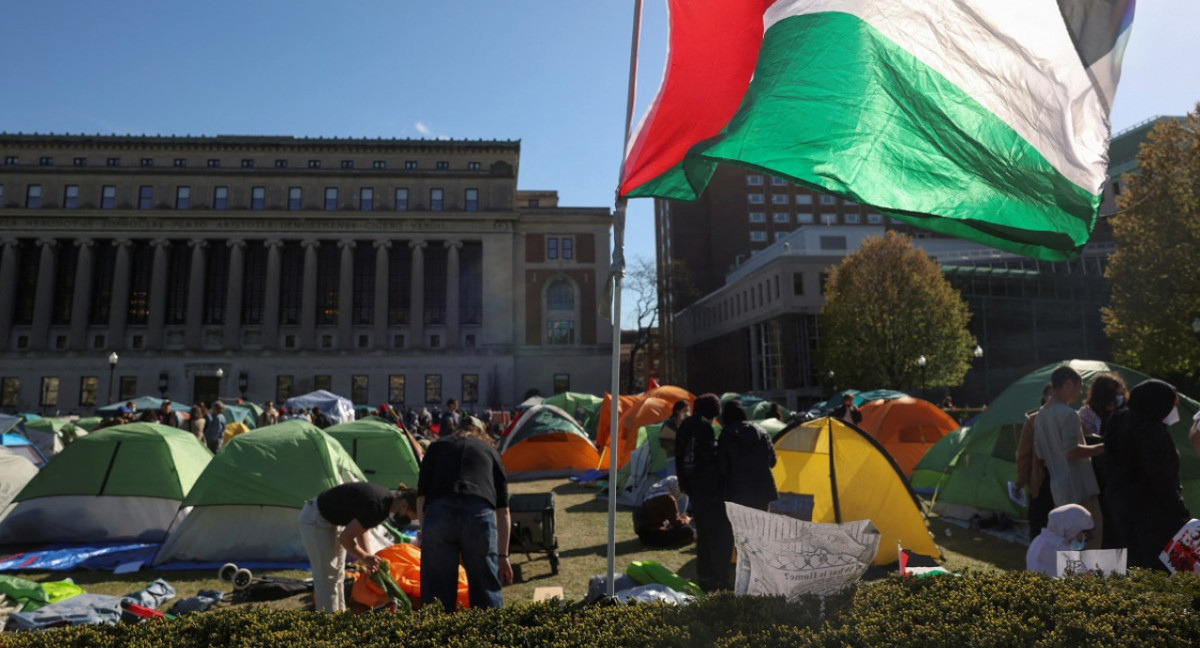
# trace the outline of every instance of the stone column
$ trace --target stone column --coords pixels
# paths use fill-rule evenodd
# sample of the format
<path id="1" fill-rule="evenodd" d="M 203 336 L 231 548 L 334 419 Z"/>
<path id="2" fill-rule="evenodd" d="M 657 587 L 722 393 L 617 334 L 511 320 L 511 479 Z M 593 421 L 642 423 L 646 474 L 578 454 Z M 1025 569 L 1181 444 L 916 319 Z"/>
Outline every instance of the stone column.
<path id="1" fill-rule="evenodd" d="M 460 311 L 460 294 L 459 290 L 460 274 L 460 258 L 459 251 L 463 244 L 460 240 L 445 241 L 448 256 L 447 263 L 446 308 L 446 348 L 454 349 L 459 347 Z"/>
<path id="2" fill-rule="evenodd" d="M 374 294 L 374 312 L 373 327 L 374 349 L 389 349 L 389 340 L 387 339 L 389 306 L 389 258 L 391 241 L 385 240 L 375 240 L 374 245 L 376 252 L 376 260 Z"/>
<path id="3" fill-rule="evenodd" d="M 169 267 L 168 259 L 169 241 L 165 239 L 155 239 L 150 242 L 153 251 L 151 284 L 148 307 L 147 334 L 147 345 L 150 350 L 162 350 L 164 335 L 167 283 Z"/>
<path id="4" fill-rule="evenodd" d="M 263 242 L 267 249 L 266 285 L 264 292 L 265 301 L 263 315 L 263 340 L 264 348 L 270 349 L 279 348 L 280 293 L 281 277 L 281 249 L 283 242 L 279 239 L 269 239 Z"/>
<path id="5" fill-rule="evenodd" d="M 192 257 L 190 266 L 189 287 L 186 321 L 186 348 L 199 351 L 203 345 L 203 312 L 206 266 L 206 250 L 208 242 L 202 239 L 193 239 L 187 243 L 192 249 Z"/>
<path id="6" fill-rule="evenodd" d="M 240 348 L 241 318 L 244 266 L 244 252 L 247 241 L 234 239 L 226 242 L 230 252 L 225 311 L 224 345 L 227 350 L 235 350 Z"/>
<path id="7" fill-rule="evenodd" d="M 318 268 L 317 248 L 321 245 L 318 240 L 309 239 L 302 242 L 305 251 L 301 314 L 301 349 L 311 349 L 315 347 L 316 292 L 316 283 Z"/>
<path id="8" fill-rule="evenodd" d="M 108 348 L 113 349 L 120 349 L 125 347 L 125 335 L 129 303 L 130 259 L 130 249 L 132 242 L 126 238 L 111 242 L 116 248 L 116 256 L 109 315 Z"/>
<path id="9" fill-rule="evenodd" d="M 8 348 L 10 343 L 11 327 L 15 303 L 16 285 L 16 268 L 17 264 L 18 242 L 16 238 L 6 237 L 0 241 L 0 349 Z"/>
<path id="10" fill-rule="evenodd" d="M 427 242 L 423 240 L 415 240 L 408 243 L 412 250 L 411 273 L 410 320 L 410 348 L 421 349 L 425 348 L 424 331 L 424 250 L 427 246 Z"/>
<path id="11" fill-rule="evenodd" d="M 70 348 L 77 350 L 85 350 L 89 348 L 87 337 L 87 332 L 90 316 L 92 293 L 93 256 L 92 251 L 96 241 L 89 239 L 76 239 L 75 244 L 79 249 L 76 268 L 76 273 L 71 315 Z"/>
<path id="12" fill-rule="evenodd" d="M 34 310 L 30 338 L 30 348 L 36 350 L 43 350 L 47 348 L 47 344 L 55 294 L 56 249 L 58 244 L 57 240 L 48 238 L 37 240 L 40 250 Z"/>
<path id="13" fill-rule="evenodd" d="M 352 340 L 353 322 L 352 314 L 353 306 L 353 279 L 355 242 L 351 240 L 341 240 L 337 242 L 340 249 L 340 261 L 338 307 L 338 349 L 353 349 L 354 345 Z"/>

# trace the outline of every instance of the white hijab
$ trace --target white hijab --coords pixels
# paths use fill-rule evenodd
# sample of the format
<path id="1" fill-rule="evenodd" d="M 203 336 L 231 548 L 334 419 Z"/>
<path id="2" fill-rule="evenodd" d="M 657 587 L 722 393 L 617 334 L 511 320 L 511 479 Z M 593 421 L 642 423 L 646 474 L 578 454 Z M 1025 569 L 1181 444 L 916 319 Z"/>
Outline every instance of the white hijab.
<path id="1" fill-rule="evenodd" d="M 1091 515 L 1086 508 L 1076 504 L 1067 504 L 1054 509 L 1049 513 L 1047 525 L 1031 543 L 1027 552 L 1026 564 L 1029 571 L 1037 571 L 1052 577 L 1057 576 L 1057 552 L 1070 550 L 1070 540 L 1081 532 L 1093 529 L 1094 523 Z"/>

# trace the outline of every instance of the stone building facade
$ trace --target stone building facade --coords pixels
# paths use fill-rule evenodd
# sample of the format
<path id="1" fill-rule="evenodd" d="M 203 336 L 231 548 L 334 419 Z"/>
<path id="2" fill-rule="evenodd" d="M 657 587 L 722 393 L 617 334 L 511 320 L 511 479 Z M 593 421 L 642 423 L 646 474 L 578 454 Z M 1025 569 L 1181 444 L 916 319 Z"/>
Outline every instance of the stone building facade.
<path id="1" fill-rule="evenodd" d="M 513 405 L 528 389 L 602 392 L 608 383 L 612 328 L 598 313 L 608 266 L 611 213 L 607 208 L 559 207 L 556 192 L 517 190 L 520 142 L 370 139 L 315 139 L 253 136 L 161 137 L 0 134 L 0 407 L 7 411 L 86 412 L 111 400 L 161 393 L 183 402 L 242 396 L 257 402 L 325 388 L 367 405 L 427 406 L 455 397 L 470 407 Z"/>

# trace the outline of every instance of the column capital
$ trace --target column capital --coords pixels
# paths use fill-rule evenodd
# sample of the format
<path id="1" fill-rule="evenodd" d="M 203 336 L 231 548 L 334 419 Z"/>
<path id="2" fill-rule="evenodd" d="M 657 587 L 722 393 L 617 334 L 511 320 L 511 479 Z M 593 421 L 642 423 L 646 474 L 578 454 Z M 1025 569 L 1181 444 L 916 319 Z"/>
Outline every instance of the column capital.
<path id="1" fill-rule="evenodd" d="M 320 240 L 314 239 L 305 239 L 301 241 L 301 245 L 306 248 L 310 248 L 312 249 L 319 248 L 321 244 Z"/>
<path id="2" fill-rule="evenodd" d="M 446 240 L 444 243 L 444 247 L 449 250 L 452 249 L 457 250 L 463 247 L 463 240 Z"/>
<path id="3" fill-rule="evenodd" d="M 425 250 L 428 246 L 428 242 L 425 240 L 419 240 L 412 240 L 408 242 L 409 247 L 414 250 L 418 249 Z"/>
<path id="4" fill-rule="evenodd" d="M 0 246 L 7 247 L 16 247 L 19 243 L 18 239 L 14 237 L 3 237 L 0 241 Z"/>
<path id="5" fill-rule="evenodd" d="M 338 247 L 342 249 L 354 249 L 356 246 L 356 241 L 346 239 L 342 239 L 337 241 Z"/>
<path id="6" fill-rule="evenodd" d="M 226 241 L 226 246 L 232 249 L 236 248 L 245 250 L 247 243 L 244 239 L 231 239 Z"/>
<path id="7" fill-rule="evenodd" d="M 190 239 L 187 243 L 189 247 L 202 249 L 208 247 L 208 241 L 204 239 Z"/>
<path id="8" fill-rule="evenodd" d="M 58 240 L 53 238 L 40 238 L 36 240 L 38 247 L 48 247 L 53 248 L 58 245 Z"/>
<path id="9" fill-rule="evenodd" d="M 95 240 L 86 238 L 81 238 L 73 240 L 74 245 L 82 249 L 86 249 L 91 248 L 95 246 Z M 7 238 L 4 242 L 5 246 L 9 244 Z"/>
<path id="10" fill-rule="evenodd" d="M 170 247 L 170 240 L 163 238 L 156 238 L 150 240 L 149 245 L 155 248 L 166 248 Z"/>
<path id="11" fill-rule="evenodd" d="M 392 241 L 384 239 L 382 240 L 376 240 L 372 242 L 373 246 L 377 249 L 390 249 L 392 246 Z"/>
<path id="12" fill-rule="evenodd" d="M 284 243 L 282 239 L 278 238 L 271 238 L 263 241 L 264 247 L 269 248 L 278 248 L 282 247 Z"/>
<path id="13" fill-rule="evenodd" d="M 119 248 L 127 248 L 132 246 L 132 240 L 128 239 L 115 239 L 111 242 L 113 246 Z"/>

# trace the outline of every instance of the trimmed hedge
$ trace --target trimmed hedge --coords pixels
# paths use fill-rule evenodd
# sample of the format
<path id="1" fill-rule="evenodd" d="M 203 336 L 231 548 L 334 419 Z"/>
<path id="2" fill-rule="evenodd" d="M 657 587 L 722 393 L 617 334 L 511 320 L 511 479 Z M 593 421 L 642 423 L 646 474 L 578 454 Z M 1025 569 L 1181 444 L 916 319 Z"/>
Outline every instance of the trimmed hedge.
<path id="1" fill-rule="evenodd" d="M 1172 577 L 1135 570 L 1130 577 L 1110 578 L 1076 577 L 1058 581 L 1025 572 L 902 579 L 894 575 L 824 600 L 810 598 L 792 604 L 779 597 L 711 596 L 687 606 L 645 605 L 603 607 L 548 603 L 515 605 L 499 610 L 476 610 L 447 615 L 436 609 L 410 614 L 333 615 L 249 608 L 197 614 L 172 621 L 113 627 L 77 627 L 30 633 L 4 634 L 0 644 L 13 647 L 175 647 L 228 646 L 242 648 L 297 646 L 374 648 L 397 647 L 552 646 L 556 648 L 622 646 L 757 648 L 768 646 L 889 646 L 923 648 L 974 646 L 1014 647 L 1097 646 L 1200 646 L 1200 578 L 1183 574 Z"/>

